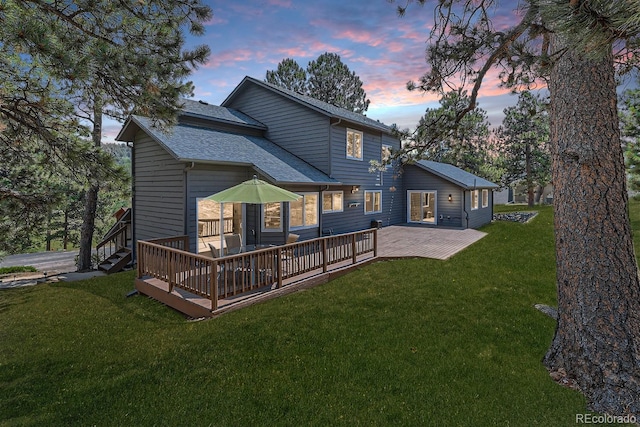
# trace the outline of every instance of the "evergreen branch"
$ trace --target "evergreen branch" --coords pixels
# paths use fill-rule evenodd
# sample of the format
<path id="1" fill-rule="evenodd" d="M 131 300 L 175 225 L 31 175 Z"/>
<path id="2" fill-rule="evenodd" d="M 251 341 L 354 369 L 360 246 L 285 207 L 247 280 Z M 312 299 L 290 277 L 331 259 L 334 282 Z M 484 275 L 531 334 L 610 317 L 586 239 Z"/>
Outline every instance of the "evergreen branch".
<path id="1" fill-rule="evenodd" d="M 479 71 L 470 95 L 467 107 L 457 113 L 456 123 L 459 123 L 466 114 L 476 108 L 478 94 L 484 78 L 489 70 L 495 65 L 511 45 L 521 36 L 526 32 L 538 12 L 532 7 L 530 7 L 520 23 L 503 38 L 501 42 L 485 62 L 483 66 Z"/>
<path id="2" fill-rule="evenodd" d="M 112 46 L 118 46 L 118 44 L 108 37 L 103 36 L 92 31 L 86 29 L 79 23 L 74 20 L 75 14 L 71 16 L 65 14 L 61 11 L 51 5 L 40 0 L 18 0 L 25 4 L 30 3 L 35 5 L 45 13 L 49 13 L 61 19 L 82 32 L 84 34 L 94 39 L 96 39 L 106 43 Z"/>

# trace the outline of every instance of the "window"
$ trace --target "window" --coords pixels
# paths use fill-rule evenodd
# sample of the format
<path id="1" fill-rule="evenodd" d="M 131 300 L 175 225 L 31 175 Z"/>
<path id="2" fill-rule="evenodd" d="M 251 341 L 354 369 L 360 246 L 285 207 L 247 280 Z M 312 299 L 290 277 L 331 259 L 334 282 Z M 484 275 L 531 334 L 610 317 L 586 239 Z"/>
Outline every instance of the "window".
<path id="1" fill-rule="evenodd" d="M 365 191 L 365 214 L 376 213 L 380 213 L 382 210 L 381 200 L 382 192 L 380 191 Z"/>
<path id="2" fill-rule="evenodd" d="M 482 192 L 482 207 L 484 208 L 488 206 L 489 202 L 488 190 L 487 189 L 483 189 Z"/>
<path id="3" fill-rule="evenodd" d="M 262 231 L 267 232 L 282 232 L 282 203 L 266 203 L 262 205 L 262 215 L 263 219 L 262 224 Z"/>
<path id="4" fill-rule="evenodd" d="M 471 209 L 474 210 L 478 209 L 478 204 L 479 192 L 478 190 L 475 190 L 471 191 Z"/>
<path id="5" fill-rule="evenodd" d="M 363 156 L 363 144 L 362 146 L 363 138 L 363 134 L 362 132 L 350 129 L 347 129 L 346 153 L 346 157 L 350 159 L 362 160 Z"/>
<path id="6" fill-rule="evenodd" d="M 306 228 L 316 226 L 318 225 L 318 193 L 302 193 L 299 200 L 290 202 L 289 209 L 290 229 L 300 228 Z"/>
<path id="7" fill-rule="evenodd" d="M 323 213 L 339 212 L 343 211 L 343 191 L 324 191 L 323 196 L 322 209 Z"/>

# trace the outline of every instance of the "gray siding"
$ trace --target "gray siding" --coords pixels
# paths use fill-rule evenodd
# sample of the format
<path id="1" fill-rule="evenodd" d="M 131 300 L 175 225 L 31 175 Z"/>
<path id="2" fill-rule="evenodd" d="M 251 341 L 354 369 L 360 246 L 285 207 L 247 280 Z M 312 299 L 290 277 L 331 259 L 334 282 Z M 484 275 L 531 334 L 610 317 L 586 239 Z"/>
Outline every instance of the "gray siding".
<path id="1" fill-rule="evenodd" d="M 253 84 L 233 100 L 232 107 L 269 126 L 265 137 L 312 165 L 326 174 L 330 175 L 329 155 L 327 151 L 327 146 L 329 138 L 329 127 L 330 119 L 326 116 L 270 91 Z"/>
<path id="2" fill-rule="evenodd" d="M 143 132 L 138 132 L 134 141 L 135 160 L 134 183 L 135 187 L 134 218 L 135 239 L 145 240 L 161 237 L 180 235 L 184 234 L 184 164 L 177 161 L 159 145 Z"/>
<path id="3" fill-rule="evenodd" d="M 344 198 L 344 208 L 343 212 L 324 213 L 322 227 L 325 232 L 329 231 L 333 234 L 340 234 L 353 231 L 371 228 L 371 221 L 382 221 L 382 225 L 386 226 L 405 222 L 404 218 L 402 214 L 404 207 L 403 197 L 399 188 L 392 192 L 389 185 L 383 186 L 361 186 L 359 191 L 355 193 L 351 193 L 351 187 L 334 188 L 330 188 L 330 191 L 336 191 L 343 190 Z M 382 201 L 381 212 L 369 214 L 365 213 L 365 191 L 382 191 Z"/>
<path id="4" fill-rule="evenodd" d="M 463 208 L 463 198 L 464 193 L 460 187 L 450 182 L 414 166 L 408 165 L 404 166 L 403 181 L 404 183 L 403 190 L 405 201 L 405 219 L 407 214 L 406 207 L 407 191 L 411 190 L 420 191 L 437 191 L 437 225 L 445 227 L 464 228 L 465 224 Z M 448 194 L 452 194 L 452 202 L 448 201 Z"/>
<path id="5" fill-rule="evenodd" d="M 345 184 L 351 185 L 355 184 L 369 186 L 375 186 L 378 182 L 377 174 L 369 172 L 370 161 L 375 160 L 379 161 L 381 157 L 381 151 L 382 141 L 381 134 L 372 134 L 361 128 L 350 126 L 349 129 L 357 130 L 363 132 L 363 156 L 362 160 L 347 158 L 346 153 L 346 144 L 347 126 L 343 125 L 335 125 L 331 127 L 331 176 Z"/>
<path id="6" fill-rule="evenodd" d="M 401 180 L 397 178 L 391 166 L 384 172 L 369 172 L 371 160 L 381 161 L 382 144 L 389 145 L 396 149 L 400 147 L 400 142 L 392 136 L 380 133 L 373 133 L 365 129 L 349 125 L 350 129 L 358 130 L 363 132 L 363 160 L 347 159 L 346 154 L 346 140 L 347 126 L 342 124 L 332 126 L 331 135 L 332 176 L 349 186 L 338 188 L 330 188 L 330 190 L 344 190 L 344 211 L 340 213 L 328 213 L 323 215 L 323 228 L 337 234 L 369 228 L 374 220 L 380 220 L 384 226 L 405 222 L 403 196 L 399 194 L 401 190 Z M 364 207 L 365 191 L 382 191 L 382 212 L 373 214 L 365 214 Z M 359 192 L 351 193 L 352 184 L 359 186 Z M 358 206 L 348 207 L 351 203 Z"/>
<path id="7" fill-rule="evenodd" d="M 479 198 L 478 209 L 474 210 L 471 210 L 471 191 L 465 191 L 465 201 L 469 215 L 468 228 L 478 228 L 491 222 L 493 213 L 493 191 L 488 190 L 489 200 L 488 206 L 484 208 L 482 206 L 482 189 L 479 189 Z"/>

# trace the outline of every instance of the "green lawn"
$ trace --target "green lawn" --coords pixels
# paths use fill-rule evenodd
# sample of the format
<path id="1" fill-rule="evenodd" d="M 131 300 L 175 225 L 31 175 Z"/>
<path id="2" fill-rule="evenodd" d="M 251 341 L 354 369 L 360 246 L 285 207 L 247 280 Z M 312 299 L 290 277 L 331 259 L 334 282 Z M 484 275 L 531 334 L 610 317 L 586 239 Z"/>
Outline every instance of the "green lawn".
<path id="1" fill-rule="evenodd" d="M 530 224 L 496 223 L 486 227 L 487 237 L 447 261 L 405 260 L 376 263 L 320 287 L 267 302 L 207 321 L 193 322 L 143 296 L 124 298 L 133 287 L 133 272 L 82 281 L 0 291 L 0 425 L 98 425 L 131 426 L 140 425 L 201 426 L 316 425 L 551 426 L 575 426 L 575 415 L 586 411 L 582 395 L 553 383 L 540 361 L 553 335 L 554 321 L 532 308 L 535 303 L 555 304 L 552 211 L 545 206 Z M 640 207 L 633 205 L 634 229 L 640 229 Z"/>

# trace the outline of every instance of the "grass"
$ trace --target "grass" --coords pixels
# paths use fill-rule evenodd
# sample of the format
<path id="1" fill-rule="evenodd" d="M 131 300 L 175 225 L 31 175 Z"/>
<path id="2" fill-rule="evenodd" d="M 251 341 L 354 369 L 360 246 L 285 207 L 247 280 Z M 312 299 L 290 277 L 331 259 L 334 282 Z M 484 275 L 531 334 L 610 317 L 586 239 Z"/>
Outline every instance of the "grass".
<path id="1" fill-rule="evenodd" d="M 528 224 L 500 222 L 485 227 L 488 236 L 449 260 L 402 260 L 376 263 L 322 286 L 237 311 L 209 321 L 189 322 L 173 311 L 143 296 L 124 298 L 133 287 L 133 272 L 74 282 L 0 291 L 0 426 L 29 425 L 239 425 L 384 425 L 483 426 L 575 425 L 575 414 L 585 413 L 585 401 L 581 394 L 554 384 L 540 362 L 554 334 L 554 321 L 532 308 L 535 303 L 555 304 L 552 211 L 544 206 L 537 217 Z M 633 205 L 634 229 L 639 229 L 640 207 Z"/>
<path id="2" fill-rule="evenodd" d="M 28 272 L 37 272 L 36 268 L 32 266 L 12 266 L 8 267 L 0 267 L 0 275 L 15 273 Z"/>

